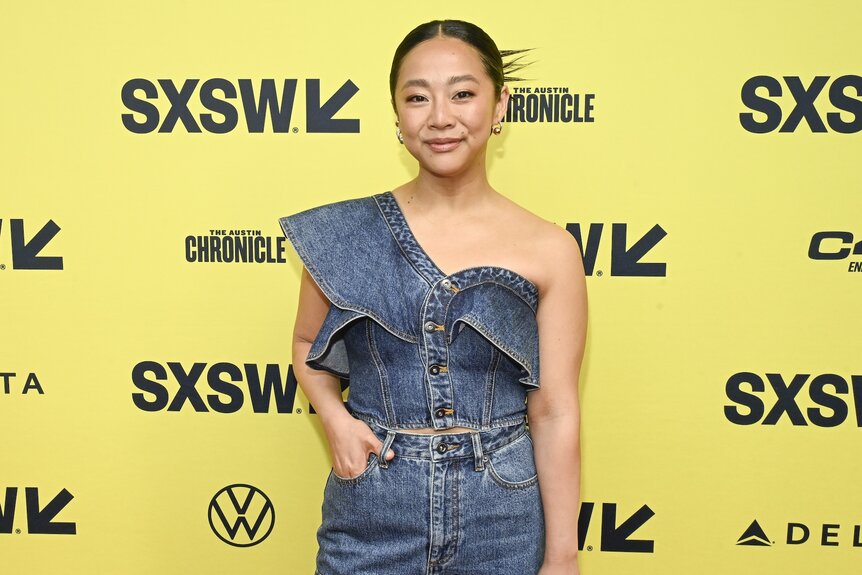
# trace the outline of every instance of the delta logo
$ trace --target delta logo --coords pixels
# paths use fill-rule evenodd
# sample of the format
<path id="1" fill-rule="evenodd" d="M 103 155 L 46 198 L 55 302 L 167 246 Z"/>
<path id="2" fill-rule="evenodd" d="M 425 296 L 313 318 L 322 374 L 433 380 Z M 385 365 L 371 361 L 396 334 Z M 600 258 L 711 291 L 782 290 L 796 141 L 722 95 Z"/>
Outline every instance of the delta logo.
<path id="1" fill-rule="evenodd" d="M 862 528 L 859 524 L 843 525 L 839 523 L 824 523 L 813 526 L 808 523 L 792 521 L 786 523 L 786 531 L 785 544 L 789 546 L 796 546 L 805 545 L 811 547 L 817 546 L 824 547 L 843 547 L 862 548 Z M 756 518 L 738 538 L 736 546 L 771 547 L 777 543 L 768 536 Z"/>
<path id="2" fill-rule="evenodd" d="M 761 526 L 756 519 L 755 519 L 739 538 L 735 544 L 745 546 L 772 546 L 772 543 Z"/>

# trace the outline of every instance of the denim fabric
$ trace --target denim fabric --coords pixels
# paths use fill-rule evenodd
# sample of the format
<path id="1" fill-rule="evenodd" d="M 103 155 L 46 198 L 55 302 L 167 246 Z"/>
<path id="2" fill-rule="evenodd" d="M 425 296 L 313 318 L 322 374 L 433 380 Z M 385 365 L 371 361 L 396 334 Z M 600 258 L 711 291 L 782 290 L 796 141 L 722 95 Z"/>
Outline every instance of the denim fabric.
<path id="1" fill-rule="evenodd" d="M 370 455 L 367 469 L 355 478 L 339 478 L 331 470 L 324 491 L 323 522 L 318 532 L 317 574 L 322 575 L 535 575 L 541 565 L 544 546 L 544 522 L 530 435 L 523 424 L 474 433 L 423 435 L 398 432 L 371 423 L 372 430 L 398 454 L 383 467 L 377 454 Z"/>
<path id="2" fill-rule="evenodd" d="M 395 429 L 466 427 L 481 430 L 518 423 L 524 419 L 526 391 L 538 387 L 537 289 L 531 282 L 511 270 L 493 266 L 471 267 L 446 276 L 428 257 L 414 238 L 391 192 L 325 205 L 280 219 L 283 230 L 296 249 L 305 266 L 332 305 L 306 359 L 309 365 L 350 379 L 349 410 Z"/>
<path id="3" fill-rule="evenodd" d="M 322 575 L 360 574 L 517 575 L 536 573 L 541 562 L 544 528 L 531 441 L 524 424 L 527 393 L 539 386 L 538 335 L 536 321 L 538 289 L 518 273 L 498 266 L 470 267 L 446 276 L 432 261 L 415 239 L 393 194 L 386 193 L 319 206 L 278 220 L 308 271 L 332 304 L 307 356 L 307 365 L 349 379 L 347 410 L 370 425 L 397 453 L 394 460 L 385 464 L 372 454 L 367 469 L 356 478 L 339 478 L 332 472 L 326 484 L 317 571 Z M 409 432 L 427 426 L 441 431 L 454 426 L 472 429 L 470 433 L 427 436 Z"/>

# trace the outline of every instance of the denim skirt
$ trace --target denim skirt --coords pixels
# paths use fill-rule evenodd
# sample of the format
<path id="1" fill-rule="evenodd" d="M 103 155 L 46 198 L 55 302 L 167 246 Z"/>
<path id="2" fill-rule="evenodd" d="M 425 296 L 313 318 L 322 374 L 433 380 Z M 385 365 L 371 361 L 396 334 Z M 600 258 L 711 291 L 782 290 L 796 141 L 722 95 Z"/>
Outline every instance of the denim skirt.
<path id="1" fill-rule="evenodd" d="M 375 454 L 370 455 L 367 467 L 357 478 L 342 478 L 330 472 L 324 492 L 323 520 L 318 532 L 317 575 L 534 575 L 541 566 L 544 550 L 544 518 L 530 434 L 524 424 L 477 432 L 429 435 L 389 430 L 373 422 L 368 423 L 383 443 L 382 454 L 391 447 L 397 455 L 388 463 Z"/>

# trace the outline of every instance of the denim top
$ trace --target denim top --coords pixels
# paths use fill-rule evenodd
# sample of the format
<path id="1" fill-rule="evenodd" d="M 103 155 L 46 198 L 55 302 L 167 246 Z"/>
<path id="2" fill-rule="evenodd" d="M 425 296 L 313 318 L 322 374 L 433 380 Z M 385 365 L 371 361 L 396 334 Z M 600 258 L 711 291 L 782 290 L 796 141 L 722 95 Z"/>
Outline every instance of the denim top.
<path id="1" fill-rule="evenodd" d="M 325 370 L 349 380 L 348 410 L 355 416 L 395 429 L 465 427 L 482 430 L 518 423 L 524 420 L 526 393 L 539 387 L 538 333 L 536 319 L 538 291 L 535 285 L 514 271 L 496 266 L 471 267 L 446 276 L 418 243 L 391 191 L 376 195 L 330 203 L 281 218 L 279 222 L 311 276 L 332 304 L 305 360 L 311 368 Z"/>

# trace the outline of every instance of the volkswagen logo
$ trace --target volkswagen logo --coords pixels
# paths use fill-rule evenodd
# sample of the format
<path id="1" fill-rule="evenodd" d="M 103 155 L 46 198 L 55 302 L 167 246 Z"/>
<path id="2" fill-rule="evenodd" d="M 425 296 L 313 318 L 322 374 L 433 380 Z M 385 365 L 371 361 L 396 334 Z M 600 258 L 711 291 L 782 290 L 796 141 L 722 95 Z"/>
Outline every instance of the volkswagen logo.
<path id="1" fill-rule="evenodd" d="M 259 544 L 269 536 L 275 524 L 275 512 L 271 500 L 259 489 L 249 484 L 232 484 L 218 491 L 213 497 L 209 505 L 208 518 L 211 529 L 221 540 L 230 545 L 240 547 L 249 547 Z"/>

